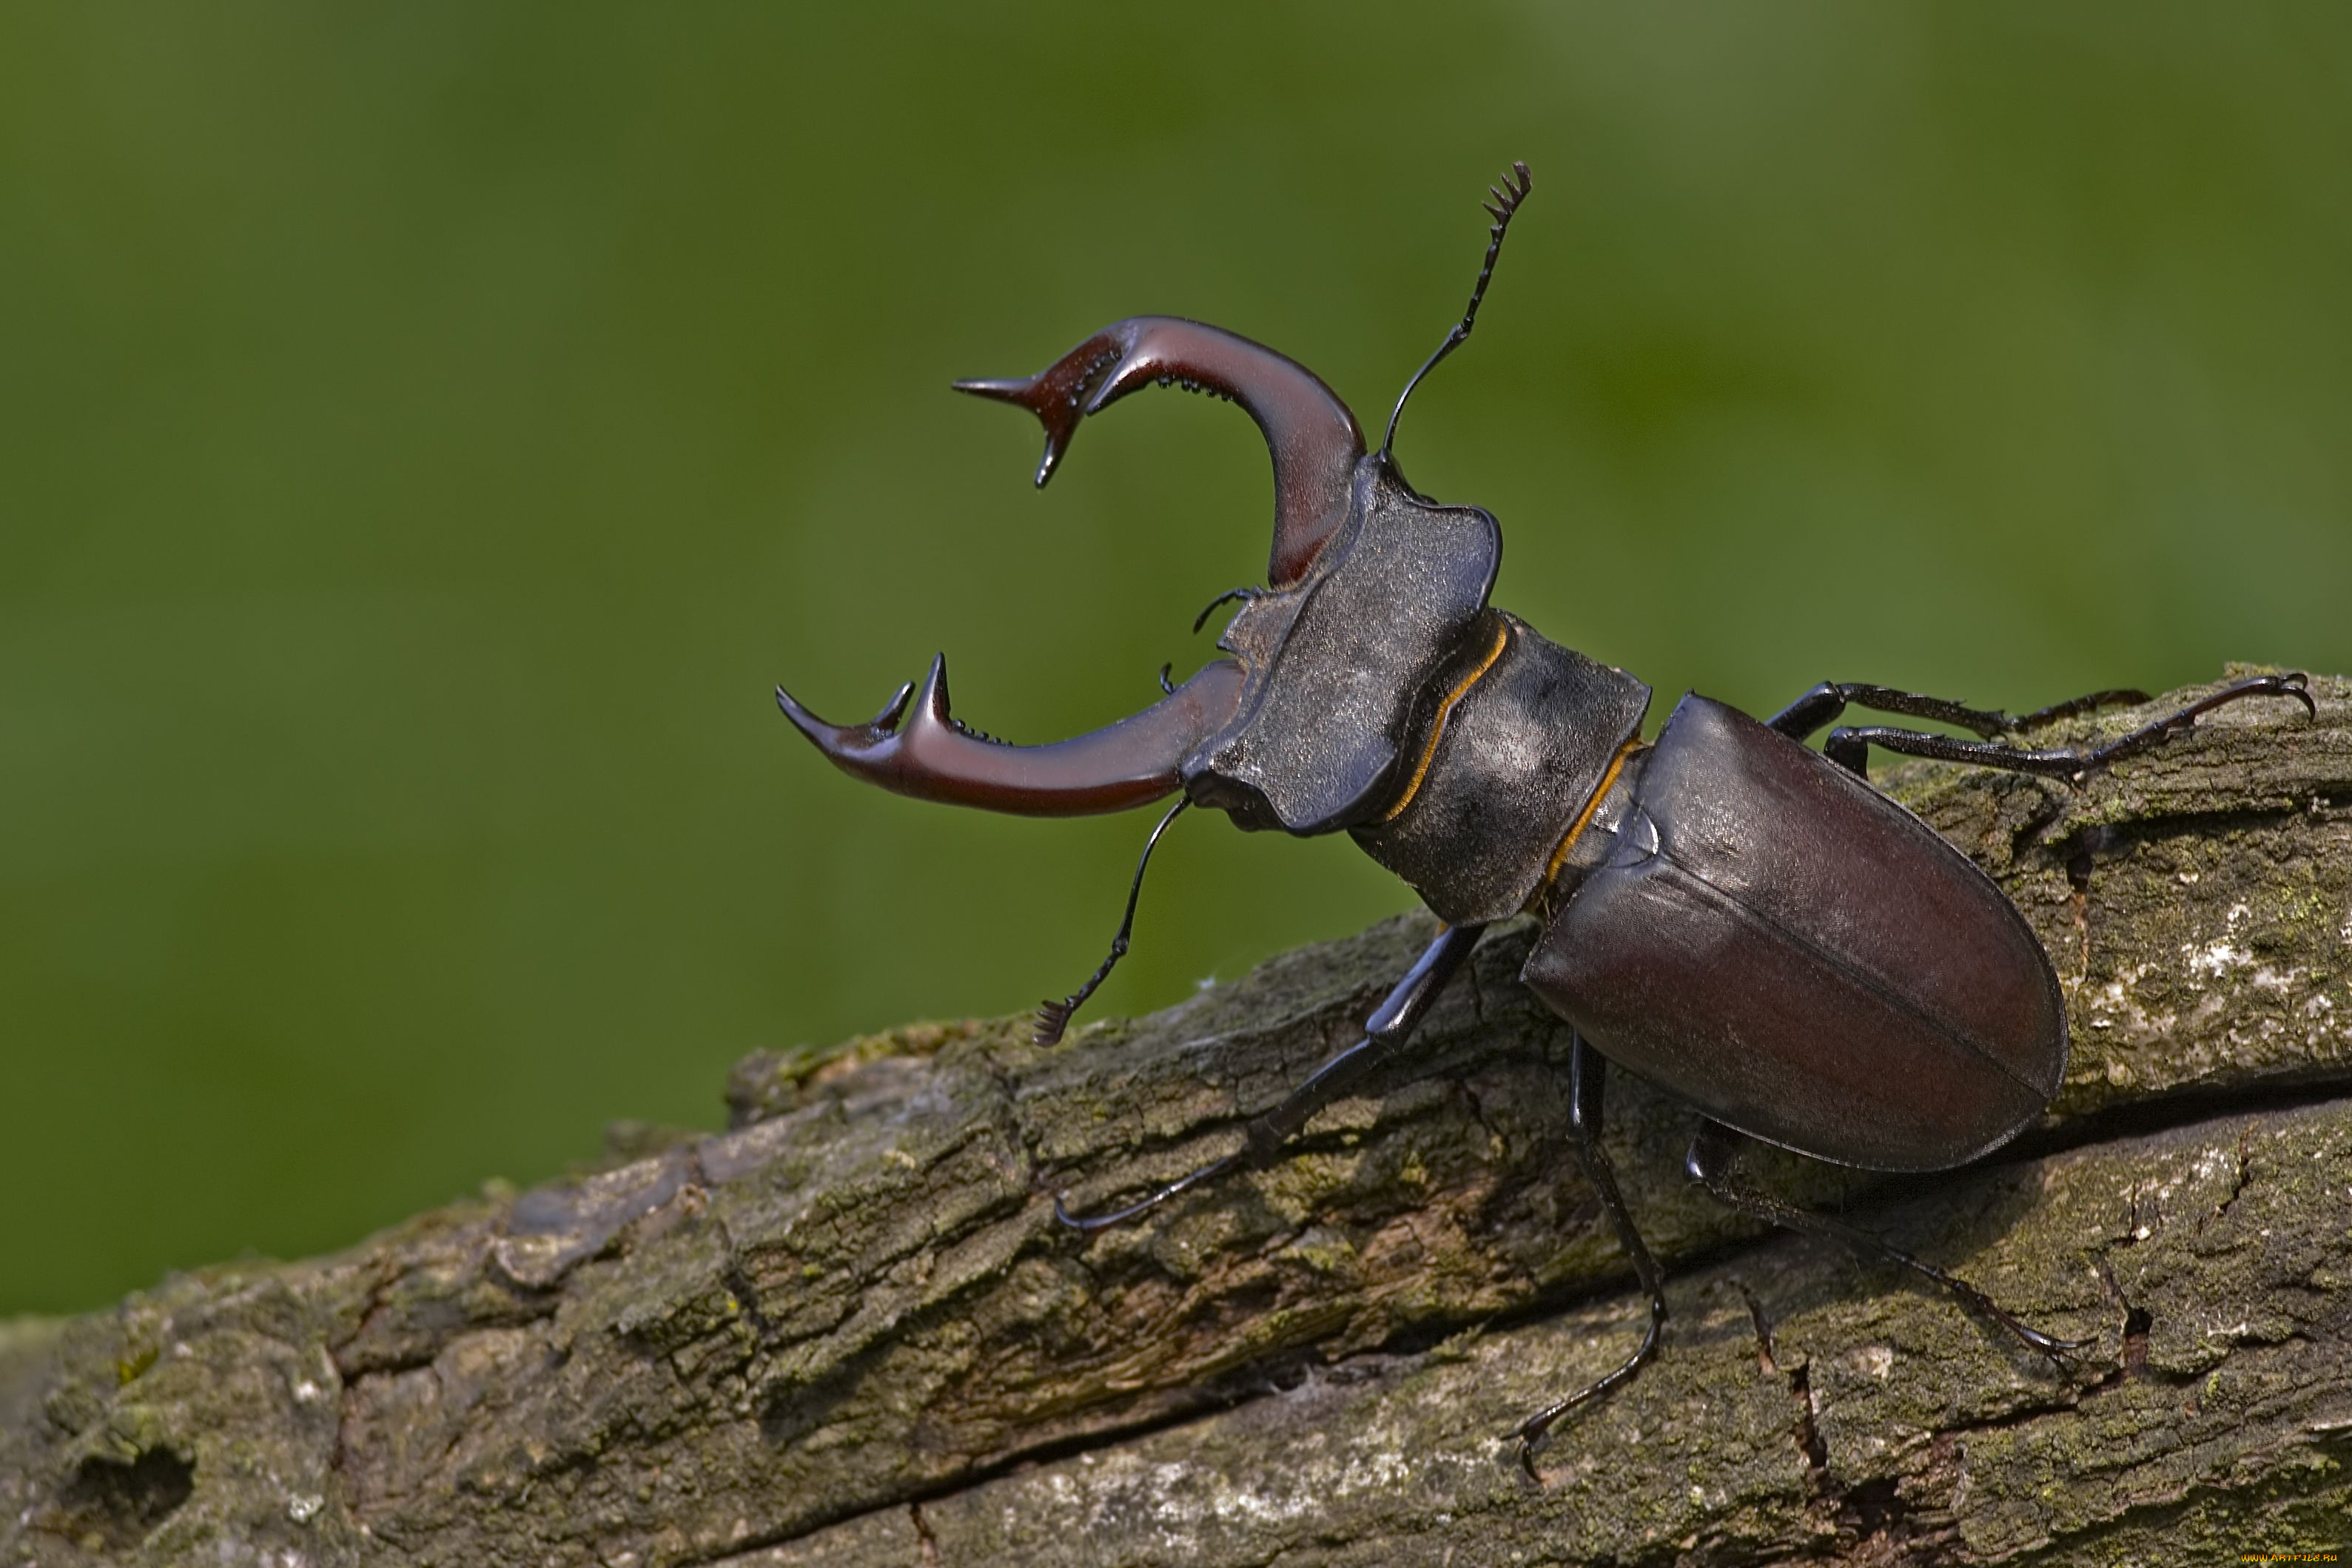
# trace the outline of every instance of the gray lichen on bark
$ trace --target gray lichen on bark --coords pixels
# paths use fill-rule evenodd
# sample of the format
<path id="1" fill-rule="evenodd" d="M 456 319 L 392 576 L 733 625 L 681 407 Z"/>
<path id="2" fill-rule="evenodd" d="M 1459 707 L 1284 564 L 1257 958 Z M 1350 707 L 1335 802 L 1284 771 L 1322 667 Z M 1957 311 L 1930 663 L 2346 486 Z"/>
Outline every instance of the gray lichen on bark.
<path id="1" fill-rule="evenodd" d="M 736 1125 L 716 1136 L 646 1137 L 593 1176 L 427 1214 L 331 1259 L 205 1270 L 73 1322 L 0 1326 L 0 1563 L 785 1563 L 2105 1562 L 2352 1546 L 2352 686 L 2318 681 L 2319 720 L 2249 706 L 2083 789 L 1923 765 L 1889 775 L 1888 788 L 1992 871 L 2037 928 L 2068 988 L 2074 1055 L 2044 1123 L 1986 1166 L 1897 1184 L 1774 1157 L 1756 1174 L 1955 1268 L 2041 1325 L 2094 1342 L 2063 1374 L 1934 1294 L 1812 1241 L 1759 1234 L 1680 1182 L 1691 1113 L 1631 1081 L 1612 1088 L 1611 1145 L 1637 1215 L 1671 1272 L 1664 1356 L 1633 1387 L 1564 1427 L 1529 1484 L 1501 1436 L 1520 1415 L 1622 1357 L 1641 1320 L 1627 1269 L 1568 1150 L 1563 1029 L 1517 985 L 1527 930 L 1492 935 L 1433 1017 L 1412 1063 L 1318 1118 L 1288 1162 L 1190 1195 L 1139 1225 L 1082 1239 L 1054 1225 L 1050 1193 L 1098 1202 L 1234 1147 L 1240 1124 L 1337 1048 L 1431 933 L 1423 916 L 1293 954 L 1152 1018 L 1103 1021 L 1039 1051 L 1017 1019 L 916 1026 L 853 1043 L 821 1064 L 754 1057 L 729 1086 Z"/>

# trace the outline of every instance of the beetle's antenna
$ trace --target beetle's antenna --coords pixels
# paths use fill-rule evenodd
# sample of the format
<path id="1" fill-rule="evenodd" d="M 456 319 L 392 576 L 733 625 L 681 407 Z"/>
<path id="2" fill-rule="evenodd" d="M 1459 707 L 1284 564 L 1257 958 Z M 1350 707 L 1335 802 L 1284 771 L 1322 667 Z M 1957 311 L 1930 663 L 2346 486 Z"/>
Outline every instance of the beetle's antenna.
<path id="1" fill-rule="evenodd" d="M 1511 167 L 1517 183 L 1507 174 L 1499 188 L 1490 186 L 1491 202 L 1482 204 L 1494 220 L 1483 265 L 1464 315 L 1443 342 L 1408 382 L 1393 410 L 1379 455 L 1383 465 L 1389 464 L 1398 422 L 1410 397 L 1424 377 L 1471 334 L 1477 310 L 1491 279 L 1510 220 L 1531 190 L 1531 176 L 1525 162 L 1515 162 Z"/>
<path id="2" fill-rule="evenodd" d="M 1153 830 L 1139 858 L 1122 920 L 1106 957 L 1087 981 L 1074 993 L 1060 1001 L 1045 1000 L 1037 1009 L 1033 1042 L 1040 1047 L 1059 1043 L 1074 1013 L 1107 978 L 1121 957 L 1127 953 L 1144 875 L 1153 851 L 1169 826 L 1191 803 L 1181 796 Z"/>

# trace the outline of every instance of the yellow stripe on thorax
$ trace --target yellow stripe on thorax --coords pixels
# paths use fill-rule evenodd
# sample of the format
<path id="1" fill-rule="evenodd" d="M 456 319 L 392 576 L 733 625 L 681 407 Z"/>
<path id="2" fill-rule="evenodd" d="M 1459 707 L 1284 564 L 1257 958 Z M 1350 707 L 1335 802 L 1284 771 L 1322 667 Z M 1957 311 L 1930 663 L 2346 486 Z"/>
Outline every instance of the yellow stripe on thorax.
<path id="1" fill-rule="evenodd" d="M 1590 823 L 1600 804 L 1617 779 L 1626 761 L 1642 745 L 1638 736 L 1624 744 L 1615 754 L 1602 778 L 1550 858 L 1539 886 L 1548 886 L 1557 876 L 1574 845 Z"/>
<path id="2" fill-rule="evenodd" d="M 1464 676 L 1444 697 L 1413 774 L 1402 797 L 1378 820 L 1381 822 L 1391 821 L 1409 807 L 1426 778 L 1452 708 L 1496 664 L 1509 642 L 1509 622 L 1497 615 L 1494 643 L 1479 664 Z"/>

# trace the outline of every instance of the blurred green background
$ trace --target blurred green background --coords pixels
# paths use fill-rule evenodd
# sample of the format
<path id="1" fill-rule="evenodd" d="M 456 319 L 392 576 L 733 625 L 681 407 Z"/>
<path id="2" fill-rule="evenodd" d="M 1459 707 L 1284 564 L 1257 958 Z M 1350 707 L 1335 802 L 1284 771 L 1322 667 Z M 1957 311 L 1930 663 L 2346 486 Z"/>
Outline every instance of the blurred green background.
<path id="1" fill-rule="evenodd" d="M 1148 703 L 1158 665 L 1208 656 L 1186 625 L 1210 594 L 1264 571 L 1270 502 L 1264 447 L 1238 413 L 1202 399 L 1139 396 L 1087 429 L 1050 491 L 1033 493 L 1034 423 L 947 392 L 951 376 L 1028 372 L 1117 316 L 1182 312 L 1264 339 L 1317 369 L 1372 423 L 1461 307 L 1485 234 L 1476 197 L 1512 157 L 1538 176 L 1475 341 L 1420 396 L 1400 449 L 1421 488 L 1495 509 L 1509 538 L 1499 603 L 1657 685 L 1767 707 L 1828 676 L 2027 706 L 2095 686 L 2210 679 L 2228 657 L 2352 670 L 2352 6 L 1256 6 L 1157 8 L 6 5 L 0 34 L 0 1311 L 80 1309 L 202 1260 L 325 1249 L 495 1176 L 537 1180 L 593 1152 L 609 1117 L 714 1123 L 730 1061 L 922 1017 L 1007 1012 L 1071 988 L 1100 956 L 1148 818 L 1034 823 L 923 806 L 851 785 L 792 737 L 769 698 L 781 678 L 829 716 L 861 716 L 945 647 L 961 714 L 1013 739 L 1058 737 Z M 1243 837 L 1214 819 L 1185 821 L 1161 854 L 1131 957 L 1093 1010 L 1147 1009 L 1294 943 L 1349 932 L 1410 897 L 1345 843 Z"/>

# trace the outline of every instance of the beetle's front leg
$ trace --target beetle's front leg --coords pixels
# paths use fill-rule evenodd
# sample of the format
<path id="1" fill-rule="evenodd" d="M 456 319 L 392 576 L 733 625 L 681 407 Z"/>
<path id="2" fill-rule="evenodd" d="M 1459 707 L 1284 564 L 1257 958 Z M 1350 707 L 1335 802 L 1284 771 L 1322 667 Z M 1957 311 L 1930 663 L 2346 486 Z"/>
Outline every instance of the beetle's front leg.
<path id="1" fill-rule="evenodd" d="M 1346 1093 L 1406 1040 L 1474 946 L 1485 926 L 1475 925 L 1447 928 L 1425 951 L 1366 1022 L 1364 1038 L 1330 1059 L 1281 1103 L 1249 1122 L 1242 1148 L 1159 1188 L 1135 1203 L 1110 1212 L 1082 1216 L 1070 1213 L 1061 1194 L 1055 1196 L 1055 1216 L 1065 1226 L 1091 1232 L 1137 1218 L 1179 1194 L 1234 1169 L 1264 1166 L 1324 1107 Z"/>
<path id="2" fill-rule="evenodd" d="M 1738 1152 L 1745 1135 L 1711 1120 L 1703 1124 L 1688 1152 L 1685 1167 L 1691 1178 L 1703 1184 L 1711 1195 L 1735 1210 L 1784 1228 L 1835 1239 L 1911 1270 L 1942 1287 L 1967 1306 L 1995 1322 L 2031 1348 L 2055 1362 L 2068 1353 L 2086 1347 L 2094 1342 L 2060 1339 L 2031 1327 L 1971 1283 L 1855 1227 L 1789 1203 L 1745 1185 L 1738 1174 Z"/>

